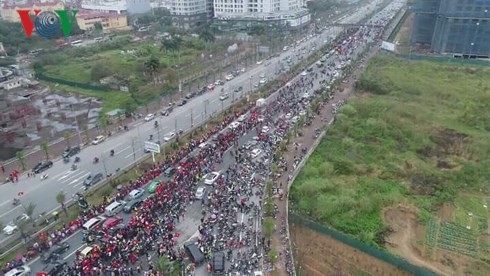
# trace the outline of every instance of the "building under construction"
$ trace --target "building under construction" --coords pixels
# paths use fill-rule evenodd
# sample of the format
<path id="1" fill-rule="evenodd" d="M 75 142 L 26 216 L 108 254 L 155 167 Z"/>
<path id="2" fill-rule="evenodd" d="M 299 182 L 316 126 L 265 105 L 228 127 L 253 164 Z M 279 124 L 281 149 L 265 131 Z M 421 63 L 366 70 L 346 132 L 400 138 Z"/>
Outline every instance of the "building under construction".
<path id="1" fill-rule="evenodd" d="M 431 50 L 439 53 L 450 54 L 467 57 L 479 57 L 486 58 L 490 57 L 490 0 L 415 0 L 411 10 L 414 12 L 414 23 L 411 38 L 411 43 L 426 45 L 430 45 Z"/>

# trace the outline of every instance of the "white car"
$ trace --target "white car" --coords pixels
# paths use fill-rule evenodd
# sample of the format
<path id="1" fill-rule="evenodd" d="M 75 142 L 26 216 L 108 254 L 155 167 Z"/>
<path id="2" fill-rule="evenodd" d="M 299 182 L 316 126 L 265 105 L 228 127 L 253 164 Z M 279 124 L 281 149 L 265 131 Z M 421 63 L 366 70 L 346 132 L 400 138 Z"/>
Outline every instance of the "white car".
<path id="1" fill-rule="evenodd" d="M 264 62 L 261 60 L 256 62 L 257 65 L 260 65 Z"/>
<path id="2" fill-rule="evenodd" d="M 261 78 L 263 79 L 260 79 L 259 83 L 261 84 L 265 84 L 267 81 L 267 79 L 265 78 Z"/>
<path id="3" fill-rule="evenodd" d="M 304 71 L 299 75 L 303 76 L 307 76 L 309 74 L 305 71 Z"/>
<path id="4" fill-rule="evenodd" d="M 169 133 L 164 137 L 164 141 L 167 142 L 171 140 L 176 137 L 176 133 L 175 132 L 171 132 Z"/>
<path id="5" fill-rule="evenodd" d="M 230 81 L 235 77 L 231 74 L 228 75 L 224 78 L 228 81 Z"/>
<path id="6" fill-rule="evenodd" d="M 263 132 L 261 133 L 265 133 L 264 134 L 269 132 L 270 131 L 270 127 L 266 126 L 263 126 L 261 131 Z"/>
<path id="7" fill-rule="evenodd" d="M 213 185 L 216 180 L 217 180 L 220 175 L 220 173 L 218 172 L 212 172 L 207 174 L 206 174 L 204 178 L 204 183 L 208 185 Z"/>
<path id="8" fill-rule="evenodd" d="M 29 275 L 31 274 L 31 270 L 29 266 L 24 265 L 19 267 L 18 267 L 11 270 L 5 273 L 5 276 L 24 276 Z"/>
<path id="9" fill-rule="evenodd" d="M 253 159 L 259 156 L 262 152 L 262 150 L 257 148 L 255 149 L 253 149 L 250 154 L 251 158 L 253 158 Z"/>
<path id="10" fill-rule="evenodd" d="M 222 101 L 226 100 L 228 97 L 229 99 L 229 97 L 228 93 L 224 93 L 220 95 L 219 99 Z"/>
<path id="11" fill-rule="evenodd" d="M 7 224 L 3 229 L 3 233 L 6 235 L 11 235 L 15 233 L 18 229 L 17 223 L 28 221 L 30 218 L 27 214 L 23 214 L 15 218 L 15 220 Z"/>
<path id="12" fill-rule="evenodd" d="M 146 122 L 153 120 L 155 117 L 156 116 L 152 113 L 151 113 L 147 115 L 146 116 L 144 119 Z"/>
<path id="13" fill-rule="evenodd" d="M 238 122 L 242 122 L 246 120 L 246 116 L 245 115 L 241 115 L 237 120 Z"/>
<path id="14" fill-rule="evenodd" d="M 100 135 L 96 137 L 95 138 L 92 142 L 93 145 L 96 145 L 104 141 L 105 139 L 106 138 L 102 135 Z"/>
<path id="15" fill-rule="evenodd" d="M 216 87 L 215 86 L 214 84 L 210 84 L 206 87 L 210 90 L 212 90 Z"/>
<path id="16" fill-rule="evenodd" d="M 200 187 L 196 190 L 195 197 L 195 198 L 199 200 L 203 199 L 205 192 L 206 188 L 205 190 L 205 187 Z"/>
<path id="17" fill-rule="evenodd" d="M 231 128 L 229 129 L 234 129 L 238 127 L 240 124 L 239 122 L 232 122 L 233 123 L 230 123 L 229 127 Z"/>
<path id="18" fill-rule="evenodd" d="M 129 200 L 131 200 L 139 198 L 144 195 L 144 190 L 142 189 L 135 189 L 131 191 L 128 196 L 129 198 Z"/>

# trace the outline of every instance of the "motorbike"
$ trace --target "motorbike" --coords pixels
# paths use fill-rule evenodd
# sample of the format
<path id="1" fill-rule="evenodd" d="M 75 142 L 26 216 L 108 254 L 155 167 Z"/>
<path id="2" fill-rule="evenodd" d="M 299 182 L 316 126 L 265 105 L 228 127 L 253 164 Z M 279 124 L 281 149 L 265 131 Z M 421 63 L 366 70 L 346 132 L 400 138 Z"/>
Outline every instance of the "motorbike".
<path id="1" fill-rule="evenodd" d="M 99 160 L 96 156 L 93 161 L 94 164 L 96 164 L 100 161 Z"/>
<path id="2" fill-rule="evenodd" d="M 159 122 L 155 121 L 154 126 L 154 128 L 158 128 L 158 123 Z"/>
<path id="3" fill-rule="evenodd" d="M 115 154 L 114 150 L 111 150 L 110 152 L 110 156 L 114 156 Z"/>
<path id="4" fill-rule="evenodd" d="M 48 177 L 48 175 L 46 174 L 42 174 L 44 175 L 41 175 L 40 179 L 41 181 L 47 179 Z"/>
<path id="5" fill-rule="evenodd" d="M 70 161 L 69 157 L 65 157 L 64 156 L 63 161 L 65 164 L 70 162 Z"/>
<path id="6" fill-rule="evenodd" d="M 149 141 L 152 141 L 153 139 L 153 135 L 149 135 Z"/>
<path id="7" fill-rule="evenodd" d="M 20 204 L 20 199 L 14 198 L 13 202 L 13 206 L 16 206 Z"/>
<path id="8" fill-rule="evenodd" d="M 77 167 L 74 163 L 71 167 L 71 170 L 74 171 L 78 168 Z"/>
<path id="9" fill-rule="evenodd" d="M 75 163 L 81 162 L 79 161 L 81 160 L 80 157 L 76 157 L 74 160 Z"/>

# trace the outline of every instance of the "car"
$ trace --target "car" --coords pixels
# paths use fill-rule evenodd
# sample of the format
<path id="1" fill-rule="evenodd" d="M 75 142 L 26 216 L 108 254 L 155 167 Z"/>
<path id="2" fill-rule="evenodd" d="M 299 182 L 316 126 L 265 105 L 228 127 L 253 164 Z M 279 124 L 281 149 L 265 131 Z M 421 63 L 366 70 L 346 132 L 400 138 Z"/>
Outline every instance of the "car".
<path id="1" fill-rule="evenodd" d="M 156 189 L 162 182 L 163 181 L 157 180 L 153 180 L 148 186 L 147 190 L 149 194 L 155 193 Z"/>
<path id="2" fill-rule="evenodd" d="M 251 140 L 253 141 L 249 141 L 242 146 L 244 148 L 247 150 L 248 150 L 257 145 L 258 142 L 255 140 Z"/>
<path id="3" fill-rule="evenodd" d="M 219 99 L 222 101 L 223 101 L 229 98 L 229 97 L 228 93 L 224 93 L 220 95 Z"/>
<path id="4" fill-rule="evenodd" d="M 269 132 L 270 131 L 270 127 L 268 126 L 263 126 L 261 130 L 262 134 L 263 132 L 264 134 Z"/>
<path id="5" fill-rule="evenodd" d="M 253 149 L 250 154 L 251 158 L 255 158 L 259 156 L 262 152 L 262 150 L 258 148 L 254 149 Z"/>
<path id="6" fill-rule="evenodd" d="M 11 235 L 18 231 L 18 224 L 26 222 L 30 220 L 30 217 L 26 214 L 22 214 L 6 225 L 3 229 L 3 233 L 6 235 Z"/>
<path id="7" fill-rule="evenodd" d="M 234 77 L 234 75 L 232 74 L 230 74 L 225 77 L 226 81 L 231 81 Z"/>
<path id="8" fill-rule="evenodd" d="M 31 274 L 31 270 L 29 266 L 23 265 L 24 266 L 20 266 L 8 271 L 8 272 L 5 273 L 4 276 L 24 276 L 29 275 Z"/>
<path id="9" fill-rule="evenodd" d="M 229 129 L 235 129 L 241 124 L 238 122 L 234 122 L 230 123 L 229 127 L 231 128 Z"/>
<path id="10" fill-rule="evenodd" d="M 56 262 L 45 266 L 42 270 L 42 272 L 47 274 L 48 275 L 52 276 L 65 275 L 66 271 L 64 271 L 68 266 L 66 262 Z"/>
<path id="11" fill-rule="evenodd" d="M 44 161 L 39 163 L 33 168 L 32 172 L 34 172 L 36 174 L 40 173 L 52 167 L 53 166 L 53 162 L 51 161 Z"/>
<path id="12" fill-rule="evenodd" d="M 106 138 L 102 135 L 100 135 L 96 137 L 95 138 L 92 142 L 93 145 L 97 145 L 104 141 L 105 139 Z"/>
<path id="13" fill-rule="evenodd" d="M 143 196 L 145 191 L 142 189 L 133 189 L 128 195 L 129 200 L 132 200 L 137 199 Z"/>
<path id="14" fill-rule="evenodd" d="M 207 174 L 206 174 L 204 178 L 204 183 L 208 185 L 213 185 L 216 180 L 217 180 L 220 175 L 220 173 L 218 172 L 212 172 Z"/>
<path id="15" fill-rule="evenodd" d="M 259 115 L 257 118 L 257 122 L 263 122 L 265 120 L 265 116 L 263 115 Z"/>
<path id="16" fill-rule="evenodd" d="M 307 76 L 309 74 L 305 71 L 304 71 L 299 75 L 303 76 Z"/>
<path id="17" fill-rule="evenodd" d="M 164 137 L 164 141 L 167 142 L 175 138 L 176 137 L 176 133 L 175 132 L 171 132 L 169 133 Z"/>
<path id="18" fill-rule="evenodd" d="M 120 216 L 115 216 L 113 217 L 108 218 L 103 222 L 102 227 L 102 229 L 107 230 L 105 231 L 109 230 L 115 226 L 119 224 L 123 221 L 123 218 Z"/>
<path id="19" fill-rule="evenodd" d="M 206 87 L 210 90 L 214 90 L 215 86 L 214 84 L 210 84 Z"/>
<path id="20" fill-rule="evenodd" d="M 186 104 L 187 102 L 187 100 L 185 99 L 181 99 L 177 104 L 178 106 L 182 106 Z"/>
<path id="21" fill-rule="evenodd" d="M 206 188 L 204 187 L 200 187 L 196 190 L 195 197 L 196 199 L 200 200 L 204 198 L 204 195 L 206 191 Z"/>
<path id="22" fill-rule="evenodd" d="M 247 119 L 246 115 L 241 115 L 237 120 L 238 122 L 242 122 L 246 120 Z"/>
<path id="23" fill-rule="evenodd" d="M 48 263 L 59 258 L 59 256 L 65 252 L 70 248 L 70 244 L 67 242 L 63 242 L 54 246 L 48 253 L 44 254 L 42 254 L 40 258 L 42 263 Z"/>
<path id="24" fill-rule="evenodd" d="M 257 65 L 261 65 L 263 62 L 263 60 L 260 60 L 256 62 Z"/>
<path id="25" fill-rule="evenodd" d="M 144 119 L 146 122 L 153 120 L 155 117 L 156 116 L 152 113 L 148 114 L 147 114 Z"/>
<path id="26" fill-rule="evenodd" d="M 240 86 L 236 88 L 235 87 L 234 92 L 236 92 L 237 93 L 243 90 L 243 88 L 244 87 Z"/>
<path id="27" fill-rule="evenodd" d="M 169 167 L 164 171 L 164 175 L 168 177 L 169 177 L 173 176 L 175 172 L 175 168 L 173 167 Z"/>
<path id="28" fill-rule="evenodd" d="M 224 81 L 220 80 L 216 80 L 214 84 L 215 85 L 223 85 L 226 83 Z"/>
<path id="29" fill-rule="evenodd" d="M 62 155 L 63 158 L 68 158 L 77 154 L 80 152 L 80 147 L 78 146 L 74 146 L 76 147 L 69 147 L 66 149 L 65 150 Z"/>
<path id="30" fill-rule="evenodd" d="M 174 109 L 173 106 L 170 106 L 168 107 L 164 110 L 160 112 L 162 116 L 169 116 L 169 115 L 173 110 Z"/>
<path id="31" fill-rule="evenodd" d="M 195 92 L 190 92 L 192 93 L 188 93 L 185 97 L 186 99 L 190 99 L 194 97 L 196 94 Z"/>
<path id="32" fill-rule="evenodd" d="M 226 262 L 225 255 L 223 252 L 217 252 L 215 253 L 214 253 L 210 263 L 213 275 L 224 275 L 225 273 L 226 266 L 225 263 Z"/>
<path id="33" fill-rule="evenodd" d="M 128 201 L 124 207 L 123 210 L 125 213 L 130 213 L 136 208 L 140 206 L 143 202 L 143 200 L 139 199 L 134 199 L 129 201 Z"/>
<path id="34" fill-rule="evenodd" d="M 94 175 L 95 176 L 90 175 L 86 178 L 83 184 L 88 187 L 91 186 L 92 186 L 101 181 L 103 178 L 104 177 L 102 173 L 98 173 Z"/>
<path id="35" fill-rule="evenodd" d="M 267 81 L 267 79 L 265 78 L 261 78 L 259 82 L 259 84 L 265 84 Z"/>

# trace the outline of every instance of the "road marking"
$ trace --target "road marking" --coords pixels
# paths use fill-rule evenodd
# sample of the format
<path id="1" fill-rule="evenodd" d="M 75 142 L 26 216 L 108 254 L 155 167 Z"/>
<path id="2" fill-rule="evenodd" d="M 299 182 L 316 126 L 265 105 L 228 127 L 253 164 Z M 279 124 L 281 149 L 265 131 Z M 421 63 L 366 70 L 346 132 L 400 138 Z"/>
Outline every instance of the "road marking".
<path id="1" fill-rule="evenodd" d="M 87 177 L 87 176 L 91 174 L 89 173 L 87 173 L 81 177 L 74 180 L 69 183 L 68 185 L 71 186 L 80 180 Z"/>
<path id="2" fill-rule="evenodd" d="M 70 175 L 76 172 L 74 171 L 67 171 L 66 173 L 65 171 L 65 175 L 59 178 L 58 181 L 60 181 L 64 179 Z"/>
<path id="3" fill-rule="evenodd" d="M 77 249 L 66 256 L 65 255 L 64 260 L 66 260 L 74 254 L 79 250 L 84 247 L 88 245 L 86 244 L 84 244 L 79 247 Z"/>
<path id="4" fill-rule="evenodd" d="M 85 172 L 84 170 L 79 170 L 81 171 L 76 171 L 76 173 L 72 175 L 71 175 L 66 179 L 60 182 L 65 183 L 66 183 L 71 180 L 79 176 Z"/>
<path id="5" fill-rule="evenodd" d="M 125 147 L 124 149 L 118 150 L 119 153 L 124 151 L 132 147 L 130 146 Z M 116 155 L 117 155 L 117 154 L 116 153 Z"/>
<path id="6" fill-rule="evenodd" d="M 134 153 L 131 153 L 124 157 L 126 158 L 126 159 L 132 156 L 136 153 L 137 153 L 142 149 L 137 149 L 139 150 L 135 150 Z"/>
<path id="7" fill-rule="evenodd" d="M 17 205 L 19 206 L 16 206 L 8 211 L 5 211 L 7 212 L 1 214 L 0 217 L 2 217 L 12 212 L 18 208 L 23 206 L 21 205 Z M 9 202 L 4 202 L 7 203 Z"/>
<path id="8" fill-rule="evenodd" d="M 122 144 L 123 143 L 118 143 L 113 146 L 112 145 L 112 149 L 116 148 Z M 111 151 L 111 149 L 107 150 L 106 150 L 101 153 L 106 153 Z"/>

